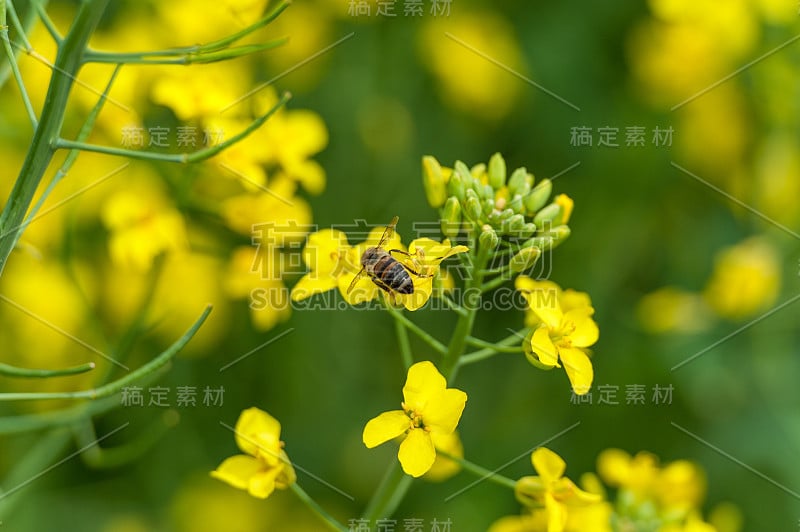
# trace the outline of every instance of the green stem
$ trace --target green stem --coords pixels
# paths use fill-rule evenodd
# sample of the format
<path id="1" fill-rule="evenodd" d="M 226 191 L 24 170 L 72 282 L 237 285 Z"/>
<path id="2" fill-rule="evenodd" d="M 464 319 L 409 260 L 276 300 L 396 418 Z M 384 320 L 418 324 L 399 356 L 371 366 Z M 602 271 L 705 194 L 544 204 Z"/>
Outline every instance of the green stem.
<path id="1" fill-rule="evenodd" d="M 497 347 L 504 347 L 511 346 L 515 343 L 520 343 L 529 330 L 526 329 L 522 329 L 498 342 L 497 343 L 483 349 L 470 353 L 461 356 L 459 360 L 459 366 L 462 366 L 478 362 L 491 357 L 499 353 Z M 516 349 L 508 352 L 524 352 L 524 349 Z"/>
<path id="2" fill-rule="evenodd" d="M 45 378 L 67 376 L 85 373 L 94 369 L 96 365 L 92 362 L 59 370 L 39 369 L 31 369 L 15 367 L 4 363 L 0 363 L 0 375 L 9 377 L 26 378 Z"/>
<path id="3" fill-rule="evenodd" d="M 8 28 L 6 24 L 5 9 L 5 4 L 0 14 L 0 38 L 3 42 L 3 47 L 12 73 L 15 80 L 28 116 L 34 130 L 37 128 L 37 118 L 29 97 L 16 60 L 16 56 L 13 50 L 9 39 Z"/>
<path id="4" fill-rule="evenodd" d="M 56 43 L 60 43 L 63 41 L 63 37 L 59 33 L 55 25 L 49 17 L 43 5 L 42 5 L 36 0 L 32 0 L 32 7 L 39 16 L 51 37 Z"/>
<path id="5" fill-rule="evenodd" d="M 59 47 L 39 123 L 35 131 L 26 157 L 11 193 L 0 217 L 0 275 L 4 269 L 10 254 L 13 249 L 21 230 L 21 226 L 37 188 L 55 152 L 54 143 L 58 137 L 63 121 L 69 94 L 81 63 L 82 56 L 89 38 L 100 20 L 109 0 L 88 0 L 80 4 L 73 24 L 64 40 Z"/>
<path id="6" fill-rule="evenodd" d="M 476 316 L 480 306 L 480 289 L 482 282 L 481 270 L 485 268 L 489 258 L 490 250 L 479 246 L 475 259 L 472 262 L 471 276 L 465 284 L 465 314 L 460 315 L 450 341 L 447 351 L 444 355 L 440 365 L 439 371 L 449 382 L 453 382 L 457 372 L 459 359 L 463 354 L 467 344 L 467 337 L 471 334 Z"/>
<path id="7" fill-rule="evenodd" d="M 331 530 L 339 532 L 346 532 L 350 529 L 340 523 L 320 506 L 295 482 L 289 486 L 289 487 L 301 501 L 319 517 L 327 526 Z"/>
<path id="8" fill-rule="evenodd" d="M 405 474 L 402 469 L 399 461 L 395 460 L 386 473 L 380 484 L 370 500 L 370 501 L 362 516 L 365 519 L 370 523 L 379 519 L 391 517 L 402 500 L 410 486 L 412 482 L 413 478 Z"/>
<path id="9" fill-rule="evenodd" d="M 205 54 L 221 50 L 250 34 L 267 25 L 274 20 L 288 7 L 290 2 L 284 0 L 258 21 L 236 33 L 208 44 L 173 48 L 162 50 L 126 53 L 111 53 L 88 50 L 85 56 L 85 62 L 114 63 L 140 63 L 142 59 L 158 57 L 171 57 L 189 55 Z M 286 39 L 278 39 L 278 44 L 282 43 Z"/>
<path id="10" fill-rule="evenodd" d="M 458 463 L 467 471 L 483 479 L 489 480 L 498 484 L 514 490 L 516 486 L 516 481 L 492 471 L 466 460 L 443 451 L 437 448 L 437 453 Z"/>
<path id="11" fill-rule="evenodd" d="M 33 219 L 49 195 L 64 176 L 66 176 L 76 160 L 79 154 L 79 150 L 70 150 L 62 165 L 56 173 L 27 216 L 25 222 L 21 228 L 21 232 L 25 230 L 27 226 Z M 90 135 L 97 117 L 102 109 L 107 98 L 107 95 L 111 88 L 122 66 L 123 65 L 117 65 L 112 74 L 107 85 L 100 98 L 87 117 L 77 136 L 77 141 L 83 141 Z"/>
<path id="12" fill-rule="evenodd" d="M 0 401 L 39 400 L 66 399 L 96 399 L 114 395 L 128 385 L 166 365 L 191 339 L 210 313 L 212 306 L 208 306 L 192 326 L 174 343 L 170 347 L 146 364 L 134 371 L 112 382 L 94 389 L 71 392 L 54 392 L 10 393 L 0 394 Z"/>
<path id="13" fill-rule="evenodd" d="M 405 324 L 401 320 L 395 319 L 394 321 L 396 334 L 398 341 L 403 364 L 407 371 L 414 362 L 412 352 L 411 353 L 410 341 Z"/>
<path id="14" fill-rule="evenodd" d="M 504 284 L 509 281 L 512 277 L 502 274 L 487 282 L 481 286 L 481 292 L 484 293 L 492 290 Z"/>
<path id="15" fill-rule="evenodd" d="M 471 346 L 492 349 L 497 352 L 514 353 L 523 352 L 522 348 L 519 346 L 509 346 L 498 342 L 494 343 L 486 341 L 470 336 L 467 339 L 466 343 Z"/>
<path id="16" fill-rule="evenodd" d="M 409 330 L 413 332 L 422 340 L 439 353 L 443 354 L 447 351 L 447 347 L 432 336 L 405 316 L 402 311 L 387 305 L 387 308 L 392 316 L 405 327 Z"/>
<path id="17" fill-rule="evenodd" d="M 36 13 L 32 10 L 28 10 L 24 22 L 20 22 L 11 0 L 0 0 L 0 9 L 8 8 L 7 10 L 15 29 L 24 43 L 28 43 L 26 33 L 31 31 L 36 21 Z M 0 67 L 0 88 L 4 85 L 11 72 L 11 63 L 3 63 Z M 14 53 L 15 59 L 20 55 L 21 50 L 17 49 Z"/>
<path id="18" fill-rule="evenodd" d="M 189 153 L 170 154 L 111 147 L 58 138 L 54 140 L 54 147 L 61 149 L 74 149 L 111 155 L 128 157 L 136 159 L 149 160 L 178 163 L 187 163 L 198 162 L 210 158 L 246 137 L 261 126 L 291 98 L 290 93 L 284 93 L 278 103 L 266 113 L 253 121 L 249 126 L 239 133 L 229 138 L 222 143 Z"/>
<path id="19" fill-rule="evenodd" d="M 81 458 L 87 466 L 96 469 L 107 469 L 116 468 L 132 462 L 154 447 L 170 427 L 174 426 L 177 421 L 177 413 L 173 410 L 167 410 L 147 427 L 130 441 L 113 447 L 104 448 L 99 444 L 91 445 L 98 440 L 92 419 L 87 418 L 79 421 L 73 426 L 73 434 L 78 447 L 85 450 L 81 453 Z"/>

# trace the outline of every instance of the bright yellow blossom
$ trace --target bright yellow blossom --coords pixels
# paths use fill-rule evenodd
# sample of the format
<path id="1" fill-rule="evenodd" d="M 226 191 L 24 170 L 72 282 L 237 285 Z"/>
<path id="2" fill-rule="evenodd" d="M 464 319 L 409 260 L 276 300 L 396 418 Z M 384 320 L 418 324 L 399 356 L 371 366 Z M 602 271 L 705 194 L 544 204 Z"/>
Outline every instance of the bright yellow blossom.
<path id="1" fill-rule="evenodd" d="M 554 198 L 554 202 L 561 207 L 562 211 L 561 220 L 561 224 L 567 224 L 571 216 L 573 210 L 574 204 L 574 200 L 565 194 L 560 194 Z"/>
<path id="2" fill-rule="evenodd" d="M 351 247 L 344 232 L 332 229 L 325 229 L 310 235 L 303 253 L 304 261 L 311 271 L 301 278 L 291 292 L 292 299 L 298 301 L 319 293 L 338 287 L 343 298 L 350 304 L 354 305 L 374 300 L 383 290 L 367 275 L 363 274 L 350 292 L 349 287 L 361 269 L 361 257 L 367 249 L 378 244 L 386 228 L 379 227 L 372 230 L 364 242 Z M 410 310 L 417 310 L 427 302 L 434 290 L 433 282 L 442 261 L 453 255 L 468 251 L 466 246 L 451 246 L 448 239 L 440 243 L 428 238 L 422 238 L 412 241 L 407 256 L 398 234 L 394 232 L 383 246 L 383 250 L 399 250 L 393 256 L 406 267 L 413 282 L 414 290 L 412 294 L 392 294 L 393 298 Z"/>
<path id="3" fill-rule="evenodd" d="M 284 489 L 296 481 L 295 472 L 283 448 L 284 444 L 280 439 L 281 424 L 267 413 L 254 407 L 243 411 L 240 416 L 235 428 L 235 437 L 238 447 L 246 454 L 233 456 L 227 459 L 210 475 L 227 483 L 236 488 L 246 490 L 252 496 L 263 499 L 269 496 L 276 488 Z"/>
<path id="4" fill-rule="evenodd" d="M 454 432 L 460 419 L 467 400 L 467 394 L 455 388 L 447 388 L 446 380 L 431 362 L 425 361 L 414 364 L 409 368 L 406 383 L 403 389 L 404 402 L 401 410 L 385 412 L 370 420 L 365 426 L 362 437 L 364 444 L 370 449 L 396 437 L 403 436 L 398 455 L 402 467 L 405 473 L 414 477 L 418 477 L 431 470 L 436 458 L 434 435 L 448 435 Z"/>
<path id="5" fill-rule="evenodd" d="M 280 322 L 285 321 L 291 313 L 288 291 L 282 281 L 278 253 L 273 250 L 258 250 L 249 246 L 243 246 L 233 250 L 224 284 L 225 292 L 234 299 L 247 298 L 251 319 L 256 329 L 263 331 L 272 328 Z"/>
<path id="6" fill-rule="evenodd" d="M 547 532 L 562 532 L 565 528 L 568 516 L 572 508 L 585 507 L 602 501 L 602 496 L 581 490 L 569 479 L 563 476 L 567 465 L 562 458 L 554 452 L 541 446 L 532 453 L 531 460 L 534 468 L 540 475 L 522 477 L 517 483 L 515 490 L 518 500 L 527 506 L 538 508 L 544 507 L 547 515 Z"/>
<path id="7" fill-rule="evenodd" d="M 586 296 L 579 293 L 570 293 L 567 299 L 554 282 L 532 282 L 527 278 L 523 278 L 515 283 L 526 297 L 530 309 L 535 315 L 539 322 L 523 344 L 530 362 L 548 367 L 560 367 L 562 362 L 575 393 L 581 395 L 588 393 L 593 380 L 593 368 L 586 349 L 596 343 L 599 337 L 599 330 L 592 317 L 594 310 Z M 526 288 L 532 288 L 545 292 L 525 292 Z M 561 292 L 562 298 L 557 297 Z"/>
<path id="8" fill-rule="evenodd" d="M 758 237 L 753 237 L 721 251 L 716 258 L 714 270 L 704 291 L 704 297 L 711 308 L 722 317 L 734 320 L 746 319 L 766 310 L 776 302 L 781 282 L 781 269 L 778 251 L 766 240 Z"/>
<path id="9" fill-rule="evenodd" d="M 157 256 L 162 253 L 184 250 L 189 247 L 183 217 L 155 187 L 148 186 L 137 190 L 130 188 L 121 190 L 114 194 L 106 201 L 101 214 L 104 224 L 111 232 L 109 243 L 109 250 L 112 261 L 117 265 L 130 266 L 142 271 L 149 269 Z"/>
<path id="10" fill-rule="evenodd" d="M 711 312 L 700 294 L 684 290 L 677 287 L 668 286 L 656 290 L 643 296 L 640 300 L 637 307 L 637 316 L 644 329 L 652 333 L 664 333 L 673 332 L 688 333 L 704 331 L 709 328 L 713 321 Z"/>

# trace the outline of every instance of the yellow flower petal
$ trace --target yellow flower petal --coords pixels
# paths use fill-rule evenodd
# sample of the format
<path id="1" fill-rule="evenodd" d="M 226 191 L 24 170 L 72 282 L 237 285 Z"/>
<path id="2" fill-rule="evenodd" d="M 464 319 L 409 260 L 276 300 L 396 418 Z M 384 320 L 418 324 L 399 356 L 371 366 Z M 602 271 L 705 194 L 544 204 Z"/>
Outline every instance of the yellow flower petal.
<path id="1" fill-rule="evenodd" d="M 546 484 L 554 481 L 562 477 L 566 468 L 566 463 L 559 455 L 545 447 L 539 447 L 532 453 L 531 458 L 532 464 L 543 480 Z"/>
<path id="2" fill-rule="evenodd" d="M 430 470 L 425 475 L 423 479 L 436 482 L 445 480 L 460 472 L 461 466 L 459 463 L 438 453 Z M 436 432 L 431 432 L 430 435 L 436 450 L 445 452 L 459 458 L 463 458 L 464 454 L 464 448 L 457 431 L 447 434 Z"/>
<path id="3" fill-rule="evenodd" d="M 430 397 L 430 400 L 422 412 L 422 417 L 424 426 L 434 432 L 438 432 L 448 434 L 454 431 L 464 410 L 467 399 L 467 394 L 458 389 L 450 388 L 441 391 Z"/>
<path id="4" fill-rule="evenodd" d="M 412 429 L 401 444 L 398 455 L 399 460 L 405 473 L 414 477 L 419 477 L 426 473 L 432 467 L 436 456 L 435 449 L 430 434 L 422 429 Z"/>
<path id="5" fill-rule="evenodd" d="M 429 360 L 413 364 L 409 369 L 406 382 L 403 391 L 406 409 L 414 410 L 419 413 L 424 411 L 431 398 L 437 395 L 446 389 L 446 380 Z"/>
<path id="6" fill-rule="evenodd" d="M 346 236 L 343 232 L 333 229 L 323 229 L 309 236 L 302 255 L 305 263 L 312 271 L 320 275 L 331 274 L 335 277 L 347 268 L 343 263 L 346 259 L 346 254 L 350 248 Z"/>
<path id="7" fill-rule="evenodd" d="M 210 475 L 238 489 L 247 489 L 251 478 L 259 472 L 263 466 L 257 459 L 246 455 L 235 455 L 223 461 Z"/>
<path id="8" fill-rule="evenodd" d="M 566 524 L 567 516 L 566 510 L 562 504 L 555 500 L 555 498 L 548 492 L 545 497 L 545 507 L 547 511 L 548 519 L 548 523 L 547 532 L 562 532 Z"/>
<path id="9" fill-rule="evenodd" d="M 335 277 L 331 276 L 322 276 L 314 272 L 304 275 L 295 285 L 291 291 L 291 299 L 294 301 L 300 301 L 305 299 L 314 294 L 327 292 L 327 291 L 337 287 L 339 283 Z"/>
<path id="10" fill-rule="evenodd" d="M 568 195 L 564 194 L 560 194 L 554 198 L 554 203 L 562 207 L 562 213 L 561 224 L 567 224 L 571 216 L 572 210 L 573 212 L 574 202 Z"/>
<path id="11" fill-rule="evenodd" d="M 254 497 L 264 499 L 268 497 L 274 490 L 276 486 L 276 479 L 282 468 L 270 468 L 270 469 L 258 472 L 253 476 L 250 479 L 248 486 L 248 493 Z"/>
<path id="12" fill-rule="evenodd" d="M 588 347 L 596 343 L 599 337 L 599 330 L 597 325 L 588 313 L 592 307 L 585 307 L 571 310 L 564 315 L 564 322 L 572 322 L 575 326 L 574 331 L 569 334 L 570 342 L 576 347 Z"/>
<path id="13" fill-rule="evenodd" d="M 562 322 L 563 314 L 557 297 L 551 297 L 549 292 L 535 292 L 527 299 L 531 309 L 541 321 L 545 323 L 549 328 L 554 329 L 558 328 Z"/>
<path id="14" fill-rule="evenodd" d="M 407 310 L 411 311 L 415 311 L 423 307 L 431 296 L 433 291 L 433 277 L 419 277 L 412 274 L 411 276 L 414 287 L 414 293 L 405 295 L 401 294 L 396 294 L 396 296 Z"/>
<path id="15" fill-rule="evenodd" d="M 268 464 L 274 465 L 279 462 L 281 424 L 273 417 L 260 409 L 254 407 L 242 411 L 235 428 L 235 437 L 238 447 L 247 454 L 261 458 Z"/>
<path id="16" fill-rule="evenodd" d="M 558 366 L 558 356 L 556 348 L 549 336 L 549 329 L 544 324 L 534 331 L 531 341 L 531 347 L 533 351 L 538 357 L 540 362 L 548 366 Z"/>
<path id="17" fill-rule="evenodd" d="M 570 347 L 559 347 L 559 356 L 566 371 L 574 392 L 579 395 L 583 395 L 589 392 L 593 379 L 593 368 L 590 359 L 582 349 Z"/>
<path id="18" fill-rule="evenodd" d="M 366 425 L 362 435 L 362 439 L 367 448 L 373 448 L 404 433 L 411 426 L 409 417 L 401 410 L 396 410 L 383 413 L 369 421 Z"/>
<path id="19" fill-rule="evenodd" d="M 338 277 L 337 281 L 340 293 L 345 300 L 351 305 L 356 305 L 370 301 L 378 297 L 381 290 L 370 278 L 368 275 L 363 275 L 354 287 L 352 291 L 348 292 L 349 287 L 357 273 L 350 273 L 348 272 Z"/>

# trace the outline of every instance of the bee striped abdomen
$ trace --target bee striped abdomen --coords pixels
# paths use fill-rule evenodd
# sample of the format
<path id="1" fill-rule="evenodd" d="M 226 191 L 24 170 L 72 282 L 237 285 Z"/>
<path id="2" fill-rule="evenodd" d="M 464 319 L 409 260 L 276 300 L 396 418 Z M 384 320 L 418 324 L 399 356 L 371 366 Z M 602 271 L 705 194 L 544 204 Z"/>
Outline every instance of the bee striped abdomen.
<path id="1" fill-rule="evenodd" d="M 372 269 L 372 274 L 384 284 L 388 288 L 402 294 L 412 294 L 414 289 L 413 283 L 406 269 L 395 259 L 388 253 L 384 252 L 375 262 Z"/>

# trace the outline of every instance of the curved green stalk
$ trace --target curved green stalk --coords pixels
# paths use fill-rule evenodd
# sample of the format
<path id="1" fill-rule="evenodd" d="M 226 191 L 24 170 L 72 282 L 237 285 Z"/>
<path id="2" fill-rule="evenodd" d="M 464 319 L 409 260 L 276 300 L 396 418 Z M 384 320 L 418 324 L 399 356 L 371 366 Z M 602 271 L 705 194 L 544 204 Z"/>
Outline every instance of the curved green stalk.
<path id="1" fill-rule="evenodd" d="M 481 478 L 482 479 L 489 480 L 497 484 L 514 490 L 516 486 L 516 481 L 461 458 L 455 456 L 437 448 L 437 453 L 458 463 L 465 470 Z"/>
<path id="2" fill-rule="evenodd" d="M 66 399 L 96 399 L 110 396 L 116 394 L 126 386 L 157 370 L 167 364 L 189 341 L 203 323 L 213 308 L 209 305 L 186 333 L 168 348 L 151 361 L 134 371 L 112 382 L 94 389 L 71 392 L 52 392 L 10 393 L 0 394 L 0 401 L 41 400 Z"/>
<path id="3" fill-rule="evenodd" d="M 412 477 L 405 474 L 402 469 L 399 461 L 395 460 L 389 468 L 386 473 L 380 484 L 374 493 L 362 516 L 365 519 L 370 523 L 382 518 L 387 518 L 391 517 L 402 500 L 413 481 Z"/>
<path id="4" fill-rule="evenodd" d="M 94 369 L 96 365 L 92 362 L 91 362 L 67 368 L 57 370 L 45 369 L 31 369 L 15 367 L 4 363 L 0 363 L 0 375 L 9 377 L 26 378 L 44 378 L 68 376 L 85 373 Z"/>
<path id="5" fill-rule="evenodd" d="M 326 524 L 329 529 L 339 532 L 348 532 L 349 528 L 341 524 L 320 506 L 295 482 L 289 486 L 299 499 L 304 503 Z"/>
<path id="6" fill-rule="evenodd" d="M 54 142 L 58 137 L 63 121 L 68 97 L 80 65 L 84 50 L 106 7 L 108 0 L 88 0 L 80 4 L 73 24 L 64 40 L 59 47 L 45 101 L 40 119 L 18 177 L 0 217 L 0 275 L 4 269 L 8 259 L 21 231 L 21 226 L 37 188 L 55 152 Z"/>
<path id="7" fill-rule="evenodd" d="M 58 149 L 80 150 L 118 156 L 122 156 L 137 159 L 179 163 L 189 163 L 202 161 L 215 155 L 246 137 L 261 126 L 291 98 L 291 94 L 287 92 L 280 99 L 267 113 L 257 118 L 244 130 L 221 143 L 194 152 L 174 154 L 135 150 L 98 145 L 77 141 L 72 141 L 59 138 L 54 140 L 53 146 Z"/>

